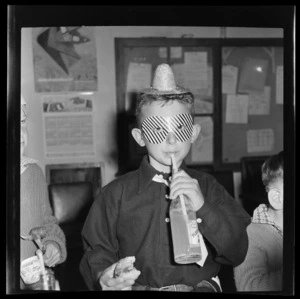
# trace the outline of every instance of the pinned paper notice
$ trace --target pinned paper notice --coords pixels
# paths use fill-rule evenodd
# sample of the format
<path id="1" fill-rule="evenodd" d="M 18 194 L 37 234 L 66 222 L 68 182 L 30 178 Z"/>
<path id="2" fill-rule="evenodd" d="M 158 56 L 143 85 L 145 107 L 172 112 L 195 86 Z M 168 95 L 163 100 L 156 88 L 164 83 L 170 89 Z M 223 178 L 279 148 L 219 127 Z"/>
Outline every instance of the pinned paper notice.
<path id="1" fill-rule="evenodd" d="M 238 90 L 238 92 L 242 93 L 257 92 L 263 92 L 266 81 L 268 66 L 268 60 L 260 59 L 255 59 L 248 57 L 246 58 L 245 58 L 241 72 Z"/>
<path id="2" fill-rule="evenodd" d="M 238 73 L 238 68 L 234 66 L 230 65 L 226 65 L 222 67 L 222 93 L 225 94 L 236 94 L 237 79 Z"/>
<path id="3" fill-rule="evenodd" d="M 151 83 L 151 77 L 152 65 L 148 63 L 142 63 L 130 62 L 128 69 L 127 79 L 126 90 L 126 99 L 125 108 L 126 110 L 130 109 L 131 105 L 130 100 L 130 93 L 138 93 L 143 89 L 149 87 Z"/>
<path id="4" fill-rule="evenodd" d="M 192 145 L 191 154 L 191 160 L 194 162 L 212 162 L 213 160 L 213 122 L 211 117 L 195 117 L 195 123 L 199 124 L 201 128 L 201 129 L 200 133 L 198 137 Z"/>
<path id="5" fill-rule="evenodd" d="M 170 50 L 170 54 L 171 58 L 181 58 L 182 56 L 182 47 L 171 47 Z"/>
<path id="6" fill-rule="evenodd" d="M 171 66 L 171 67 L 173 71 L 175 79 L 175 80 L 177 84 L 178 85 L 182 87 L 186 85 L 185 82 L 185 73 L 184 75 L 185 69 L 185 65 L 182 63 L 176 63 Z"/>
<path id="7" fill-rule="evenodd" d="M 93 159 L 96 155 L 96 148 L 94 134 L 94 116 L 93 112 L 94 104 L 94 95 L 86 93 L 69 93 L 65 94 L 42 95 L 43 106 L 43 130 L 45 157 L 50 159 L 63 158 L 83 158 L 88 157 Z"/>
<path id="8" fill-rule="evenodd" d="M 283 104 L 283 66 L 278 66 L 276 70 L 276 104 Z"/>
<path id="9" fill-rule="evenodd" d="M 160 58 L 167 58 L 167 48 L 165 47 L 159 47 L 158 52 Z"/>
<path id="10" fill-rule="evenodd" d="M 249 99 L 248 95 L 227 95 L 226 116 L 226 120 L 225 118 L 226 123 L 248 123 L 248 103 Z"/>
<path id="11" fill-rule="evenodd" d="M 205 52 L 185 52 L 185 87 L 189 89 L 195 94 L 201 94 L 201 90 L 209 88 L 208 87 L 208 72 L 207 57 L 207 53 Z"/>
<path id="12" fill-rule="evenodd" d="M 247 133 L 247 151 L 248 153 L 259 152 L 263 152 L 272 151 L 274 146 L 274 133 L 273 129 L 261 129 L 259 130 L 248 130 Z"/>
<path id="13" fill-rule="evenodd" d="M 184 87 L 190 90 L 195 96 L 199 95 L 207 97 L 211 97 L 212 93 L 212 83 L 213 72 L 212 67 L 208 65 L 202 66 L 199 64 L 192 65 L 183 63 L 174 63 L 171 67 L 173 71 L 177 85 Z"/>
<path id="14" fill-rule="evenodd" d="M 265 86 L 264 91 L 263 93 L 250 93 L 249 96 L 249 115 L 268 115 L 270 112 L 270 93 L 271 89 L 270 86 Z"/>
<path id="15" fill-rule="evenodd" d="M 207 52 L 185 52 L 185 56 L 184 54 L 185 60 L 185 64 L 192 64 L 190 65 L 198 64 L 202 67 L 205 68 L 207 65 Z"/>

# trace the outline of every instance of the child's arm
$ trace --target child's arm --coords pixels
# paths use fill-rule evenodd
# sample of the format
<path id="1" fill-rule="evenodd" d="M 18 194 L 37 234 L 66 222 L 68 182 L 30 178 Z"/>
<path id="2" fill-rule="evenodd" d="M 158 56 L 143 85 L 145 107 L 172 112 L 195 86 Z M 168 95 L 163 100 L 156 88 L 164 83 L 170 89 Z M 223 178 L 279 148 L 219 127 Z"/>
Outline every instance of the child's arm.
<path id="1" fill-rule="evenodd" d="M 110 267 L 119 261 L 118 252 L 119 247 L 116 235 L 116 225 L 118 218 L 118 213 L 119 207 L 118 198 L 121 198 L 117 188 L 111 188 L 110 191 L 106 191 L 107 189 L 103 188 L 94 201 L 87 216 L 82 232 L 82 237 L 84 248 L 84 254 L 80 263 L 80 271 L 84 279 L 86 284 L 90 290 L 100 290 L 100 276 L 103 286 L 111 287 L 112 285 L 119 284 L 120 280 L 114 281 L 116 280 L 110 281 L 111 277 L 111 271 Z M 112 194 L 115 190 L 117 194 Z M 108 270 L 108 274 L 104 271 Z"/>
<path id="2" fill-rule="evenodd" d="M 34 241 L 44 255 L 44 261 L 47 266 L 51 267 L 56 265 L 61 259 L 61 251 L 58 243 L 50 238 L 49 237 L 53 230 L 51 226 L 47 225 L 46 226 L 40 227 L 36 227 L 30 230 L 29 235 L 26 240 L 29 240 Z M 45 241 L 46 237 L 48 240 Z"/>
<path id="3" fill-rule="evenodd" d="M 280 291 L 282 288 L 282 268 L 277 271 L 271 272 L 269 268 L 268 262 L 268 258 L 265 249 L 258 243 L 265 242 L 263 238 L 259 241 L 259 236 L 255 236 L 251 237 L 251 233 L 250 234 L 248 251 L 245 259 L 242 264 L 234 268 L 234 274 L 235 284 L 238 291 Z"/>
<path id="4" fill-rule="evenodd" d="M 48 191 L 46 181 L 42 171 L 39 166 L 36 166 L 36 172 L 38 182 L 36 187 L 39 204 L 41 205 L 42 217 L 43 221 L 40 226 L 45 229 L 46 233 L 41 240 L 45 248 L 46 256 L 44 256 L 46 265 L 50 266 L 50 265 L 63 263 L 66 259 L 67 254 L 66 247 L 66 243 L 65 236 L 61 228 L 59 227 L 57 218 L 53 214 L 52 208 L 51 208 L 48 195 Z"/>

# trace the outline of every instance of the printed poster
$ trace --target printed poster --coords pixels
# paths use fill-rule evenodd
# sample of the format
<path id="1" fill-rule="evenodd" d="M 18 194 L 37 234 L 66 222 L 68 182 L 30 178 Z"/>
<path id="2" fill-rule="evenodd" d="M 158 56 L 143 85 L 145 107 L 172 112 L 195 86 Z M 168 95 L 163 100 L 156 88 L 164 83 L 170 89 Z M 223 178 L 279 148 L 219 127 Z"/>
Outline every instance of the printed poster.
<path id="1" fill-rule="evenodd" d="M 33 60 L 34 74 L 35 92 L 89 92 L 97 90 L 97 65 L 95 39 L 93 31 L 93 27 L 83 27 L 60 27 L 38 28 L 33 28 L 32 34 L 33 42 Z"/>
<path id="2" fill-rule="evenodd" d="M 45 158 L 86 157 L 95 157 L 94 131 L 93 128 L 93 94 L 63 94 L 59 95 L 46 95 L 42 96 L 43 106 L 44 142 L 45 154 Z"/>

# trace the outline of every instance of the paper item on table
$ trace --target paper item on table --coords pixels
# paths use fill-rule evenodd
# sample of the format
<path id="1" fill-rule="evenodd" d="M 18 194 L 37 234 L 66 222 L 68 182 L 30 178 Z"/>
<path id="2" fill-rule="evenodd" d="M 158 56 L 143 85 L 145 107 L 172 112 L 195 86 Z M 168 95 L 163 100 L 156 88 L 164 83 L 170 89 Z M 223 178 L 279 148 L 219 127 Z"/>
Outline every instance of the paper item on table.
<path id="1" fill-rule="evenodd" d="M 41 272 L 41 265 L 39 260 L 37 256 L 33 256 L 31 257 L 26 259 L 21 262 L 21 277 L 24 283 L 27 285 L 35 283 L 39 281 Z"/>

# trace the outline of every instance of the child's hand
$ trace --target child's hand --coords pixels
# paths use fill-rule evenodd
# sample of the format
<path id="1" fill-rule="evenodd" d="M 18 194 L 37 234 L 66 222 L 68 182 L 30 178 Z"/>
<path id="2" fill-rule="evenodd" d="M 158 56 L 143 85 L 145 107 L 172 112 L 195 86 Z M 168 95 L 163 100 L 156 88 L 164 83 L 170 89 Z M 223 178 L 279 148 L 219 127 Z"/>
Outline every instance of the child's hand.
<path id="1" fill-rule="evenodd" d="M 103 271 L 100 277 L 99 281 L 102 288 L 102 290 L 131 290 L 132 286 L 135 282 L 135 280 L 131 279 L 125 279 L 121 277 L 116 278 L 112 277 L 114 276 L 114 270 L 117 264 L 118 263 L 115 263 Z"/>
<path id="2" fill-rule="evenodd" d="M 61 255 L 60 250 L 58 245 L 56 245 L 56 242 L 48 242 L 50 243 L 46 243 L 45 248 L 46 248 L 45 251 L 43 258 L 44 258 L 45 265 L 49 267 L 53 267 L 60 261 L 61 257 Z"/>
<path id="3" fill-rule="evenodd" d="M 172 177 L 170 187 L 170 199 L 174 199 L 181 194 L 183 194 L 189 199 L 193 207 L 194 211 L 196 211 L 200 209 L 204 203 L 204 198 L 197 180 L 190 177 L 185 171 L 181 170 L 179 170 L 179 171 L 173 174 Z"/>

